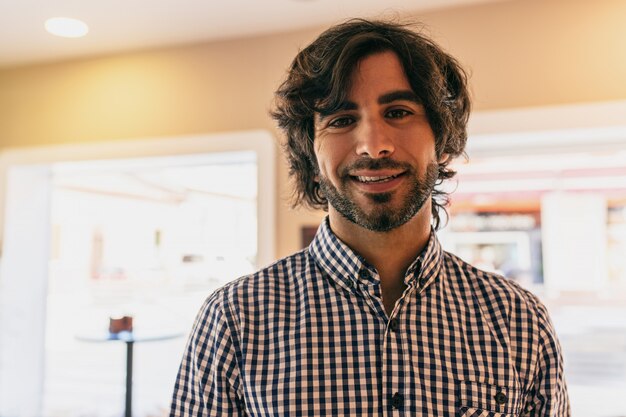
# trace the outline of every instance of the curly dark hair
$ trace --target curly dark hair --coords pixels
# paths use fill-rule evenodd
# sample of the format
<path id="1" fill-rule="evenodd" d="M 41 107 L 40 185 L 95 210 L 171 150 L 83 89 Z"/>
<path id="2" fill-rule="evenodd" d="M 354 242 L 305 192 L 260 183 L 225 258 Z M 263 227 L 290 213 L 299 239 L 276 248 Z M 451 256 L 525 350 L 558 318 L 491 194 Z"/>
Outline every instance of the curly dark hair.
<path id="1" fill-rule="evenodd" d="M 432 194 L 432 214 L 435 228 L 439 228 L 441 220 L 439 213 L 448 203 L 448 194 L 437 188 L 444 180 L 452 178 L 457 172 L 447 167 L 451 160 L 463 154 L 467 138 L 466 126 L 471 106 L 467 85 L 467 75 L 456 60 L 427 37 L 410 29 L 409 25 L 392 22 L 354 19 L 332 27 L 320 35 L 314 42 L 298 53 L 291 65 L 286 79 L 275 92 L 275 103 L 271 114 L 286 135 L 284 147 L 290 167 L 289 175 L 295 179 L 294 206 L 305 204 L 312 208 L 328 210 L 328 202 L 314 179 L 319 170 L 313 146 L 315 138 L 314 123 L 315 113 L 327 114 L 336 111 L 345 99 L 350 87 L 351 75 L 357 63 L 364 58 L 378 52 L 391 51 L 397 54 L 412 88 L 424 106 L 431 128 L 434 132 L 436 153 L 439 160 L 437 184 Z M 441 158 L 446 153 L 449 158 Z"/>

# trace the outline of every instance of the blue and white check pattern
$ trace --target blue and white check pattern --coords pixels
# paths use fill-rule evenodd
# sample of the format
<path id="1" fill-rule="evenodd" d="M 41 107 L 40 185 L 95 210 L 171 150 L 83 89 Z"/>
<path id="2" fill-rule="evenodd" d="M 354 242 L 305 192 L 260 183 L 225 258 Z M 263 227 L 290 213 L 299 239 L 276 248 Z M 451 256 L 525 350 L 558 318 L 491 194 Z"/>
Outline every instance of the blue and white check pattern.
<path id="1" fill-rule="evenodd" d="M 332 233 L 326 219 L 309 248 L 281 260 L 254 274 L 229 283 L 208 298 L 198 315 L 181 364 L 172 402 L 171 416 L 372 416 L 570 416 L 569 403 L 564 380 L 560 347 L 545 308 L 534 296 L 507 279 L 478 270 L 442 250 L 434 233 L 424 251 L 408 269 L 405 280 L 407 288 L 389 317 L 384 310 L 378 273 Z"/>

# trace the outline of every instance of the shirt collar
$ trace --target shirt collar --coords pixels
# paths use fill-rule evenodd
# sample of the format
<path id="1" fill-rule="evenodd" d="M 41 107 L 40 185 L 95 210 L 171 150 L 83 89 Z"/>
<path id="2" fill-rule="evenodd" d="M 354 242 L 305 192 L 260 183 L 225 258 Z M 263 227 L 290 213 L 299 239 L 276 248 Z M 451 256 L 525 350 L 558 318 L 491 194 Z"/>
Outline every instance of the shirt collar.
<path id="1" fill-rule="evenodd" d="M 350 290 L 356 285 L 355 281 L 364 265 L 364 260 L 338 238 L 331 230 L 327 216 L 321 224 L 314 238 L 309 247 L 309 251 L 312 256 L 320 268 L 330 277 L 346 289 Z"/>
<path id="2" fill-rule="evenodd" d="M 430 236 L 427 244 L 423 251 L 409 267 L 406 274 L 405 281 L 406 285 L 412 285 L 417 282 L 420 291 L 434 283 L 439 275 L 443 261 L 443 250 L 437 237 L 435 231 L 431 228 Z"/>
<path id="3" fill-rule="evenodd" d="M 352 290 L 359 279 L 364 285 L 380 285 L 380 280 L 375 269 L 336 236 L 331 230 L 328 215 L 319 227 L 315 237 L 309 247 L 309 252 L 323 271 L 345 289 Z M 435 281 L 441 267 L 443 251 L 434 231 L 431 229 L 430 238 L 425 248 L 409 267 L 405 276 L 405 283 L 409 286 L 418 284 L 421 290 L 428 286 Z"/>

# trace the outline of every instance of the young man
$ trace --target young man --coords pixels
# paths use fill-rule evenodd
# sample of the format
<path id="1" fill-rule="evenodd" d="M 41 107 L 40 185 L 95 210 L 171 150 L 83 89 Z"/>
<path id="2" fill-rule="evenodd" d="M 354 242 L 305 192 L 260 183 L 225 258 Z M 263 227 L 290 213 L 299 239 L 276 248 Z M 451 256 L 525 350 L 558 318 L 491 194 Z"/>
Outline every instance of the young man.
<path id="1" fill-rule="evenodd" d="M 210 296 L 200 311 L 180 367 L 171 412 L 171 416 L 307 416 L 336 415 L 377 416 L 570 416 L 559 345 L 544 306 L 531 294 L 505 278 L 480 271 L 441 249 L 435 233 L 446 196 L 434 187 L 455 174 L 447 167 L 450 161 L 464 152 L 469 105 L 465 74 L 454 59 L 422 35 L 392 23 L 355 20 L 331 28 L 296 56 L 287 78 L 278 91 L 274 116 L 288 137 L 285 147 L 296 186 L 297 201 L 329 211 L 311 246 L 252 275 L 236 280 Z"/>

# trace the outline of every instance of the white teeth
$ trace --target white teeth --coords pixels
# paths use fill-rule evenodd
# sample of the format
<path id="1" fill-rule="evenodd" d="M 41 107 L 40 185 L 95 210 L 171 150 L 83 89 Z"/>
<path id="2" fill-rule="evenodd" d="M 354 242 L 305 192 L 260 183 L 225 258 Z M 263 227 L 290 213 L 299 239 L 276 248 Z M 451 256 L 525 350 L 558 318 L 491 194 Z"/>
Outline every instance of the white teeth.
<path id="1" fill-rule="evenodd" d="M 357 176 L 357 179 L 361 182 L 367 183 L 376 182 L 382 182 L 390 180 L 395 178 L 398 175 L 393 175 L 391 176 L 376 176 L 372 177 L 366 176 Z"/>

